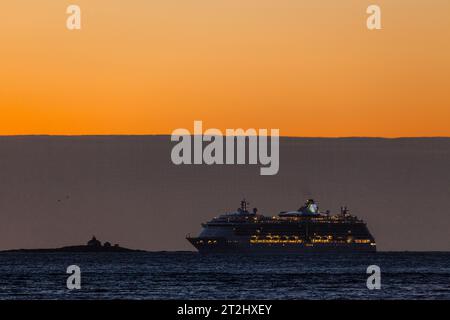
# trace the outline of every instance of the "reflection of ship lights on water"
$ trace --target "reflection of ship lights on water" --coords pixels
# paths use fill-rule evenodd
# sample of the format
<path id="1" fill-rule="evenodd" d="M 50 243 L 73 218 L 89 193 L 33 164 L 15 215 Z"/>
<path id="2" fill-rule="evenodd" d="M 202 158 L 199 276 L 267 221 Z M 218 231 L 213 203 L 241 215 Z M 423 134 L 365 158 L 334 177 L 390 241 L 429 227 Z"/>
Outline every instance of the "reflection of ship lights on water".
<path id="1" fill-rule="evenodd" d="M 187 236 L 187 240 L 202 253 L 265 253 L 274 254 L 314 252 L 376 252 L 376 244 L 364 221 L 350 214 L 347 207 L 342 207 L 339 214 L 331 215 L 330 211 L 320 212 L 318 204 L 311 198 L 302 207 L 295 211 L 281 212 L 276 216 L 268 217 L 257 213 L 257 209 L 248 210 L 249 203 L 244 199 L 236 212 L 221 215 L 202 225 L 203 229 L 198 237 Z"/>

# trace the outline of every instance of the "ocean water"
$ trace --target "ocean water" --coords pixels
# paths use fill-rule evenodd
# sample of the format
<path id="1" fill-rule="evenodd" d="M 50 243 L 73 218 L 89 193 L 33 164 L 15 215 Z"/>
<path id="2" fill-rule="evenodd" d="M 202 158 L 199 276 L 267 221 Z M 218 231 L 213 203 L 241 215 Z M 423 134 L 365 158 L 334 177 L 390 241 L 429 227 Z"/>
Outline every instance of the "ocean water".
<path id="1" fill-rule="evenodd" d="M 183 299 L 450 299 L 450 253 L 387 253 L 343 255 L 259 256 L 202 256 L 196 253 L 186 252 L 160 253 L 0 253 L 0 299 Z M 75 264 L 81 268 L 81 290 L 68 290 L 66 286 L 67 275 L 66 270 L 68 266 Z M 366 284 L 367 277 L 366 270 L 369 265 L 378 265 L 381 269 L 381 290 L 368 290 Z"/>

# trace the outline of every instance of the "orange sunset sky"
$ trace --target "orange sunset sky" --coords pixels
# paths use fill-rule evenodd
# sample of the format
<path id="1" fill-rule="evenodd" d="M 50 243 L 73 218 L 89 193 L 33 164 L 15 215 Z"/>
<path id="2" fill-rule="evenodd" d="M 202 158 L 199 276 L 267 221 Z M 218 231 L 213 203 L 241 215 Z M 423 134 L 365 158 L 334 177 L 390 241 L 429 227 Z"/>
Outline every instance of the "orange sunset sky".
<path id="1" fill-rule="evenodd" d="M 450 0 L 399 0 L 391 1 L 371 0 L 77 0 L 5 0 L 0 2 L 0 135 L 35 134 L 169 134 L 176 128 L 192 128 L 194 120 L 203 120 L 205 128 L 279 128 L 282 136 L 379 136 L 388 137 L 411 136 L 450 136 Z M 382 31 L 369 31 L 366 27 L 366 9 L 369 4 L 380 4 L 382 11 Z M 78 4 L 82 10 L 82 31 L 66 30 L 66 9 L 69 4 Z"/>

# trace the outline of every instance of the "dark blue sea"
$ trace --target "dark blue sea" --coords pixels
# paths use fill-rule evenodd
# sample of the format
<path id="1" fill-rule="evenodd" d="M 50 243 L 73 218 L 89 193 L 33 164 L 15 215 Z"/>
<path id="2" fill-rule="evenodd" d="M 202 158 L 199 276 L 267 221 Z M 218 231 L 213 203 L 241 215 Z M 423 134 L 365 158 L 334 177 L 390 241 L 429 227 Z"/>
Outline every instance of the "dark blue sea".
<path id="1" fill-rule="evenodd" d="M 450 299 L 450 253 L 389 253 L 342 255 L 260 256 L 204 256 L 188 252 L 158 253 L 0 253 L 0 299 Z M 67 275 L 66 270 L 69 265 L 78 265 L 81 270 L 81 290 L 68 290 L 66 286 Z M 367 275 L 366 270 L 369 265 L 378 265 L 381 269 L 381 290 L 369 290 L 366 285 Z"/>

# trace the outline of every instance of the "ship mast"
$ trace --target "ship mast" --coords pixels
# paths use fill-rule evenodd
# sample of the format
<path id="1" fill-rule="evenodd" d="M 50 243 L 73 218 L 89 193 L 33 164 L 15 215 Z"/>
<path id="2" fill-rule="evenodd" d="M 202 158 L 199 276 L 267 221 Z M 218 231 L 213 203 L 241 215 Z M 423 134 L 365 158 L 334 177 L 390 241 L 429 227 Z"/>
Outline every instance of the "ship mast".
<path id="1" fill-rule="evenodd" d="M 241 202 L 241 211 L 243 212 L 247 212 L 247 210 L 248 212 L 247 207 L 250 203 L 246 201 L 245 197 Z"/>

